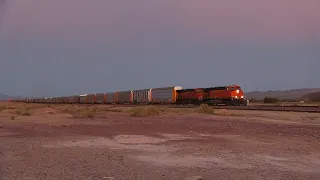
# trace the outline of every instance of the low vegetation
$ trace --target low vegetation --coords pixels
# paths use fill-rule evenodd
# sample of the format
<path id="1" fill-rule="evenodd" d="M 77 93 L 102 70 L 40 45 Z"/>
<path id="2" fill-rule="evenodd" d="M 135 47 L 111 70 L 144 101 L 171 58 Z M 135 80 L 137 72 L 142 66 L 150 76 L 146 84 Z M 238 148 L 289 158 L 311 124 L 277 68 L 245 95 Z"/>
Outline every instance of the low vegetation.
<path id="1" fill-rule="evenodd" d="M 308 100 L 312 102 L 320 102 L 320 92 L 316 92 L 314 93 L 310 93 L 302 97 L 302 99 Z"/>
<path id="2" fill-rule="evenodd" d="M 86 111 L 81 111 L 79 114 L 81 119 L 82 118 L 94 118 L 96 112 L 93 110 L 84 110 Z"/>
<path id="3" fill-rule="evenodd" d="M 30 110 L 26 108 L 21 108 L 23 109 L 18 109 L 14 111 L 15 114 L 21 116 L 31 116 L 31 114 Z"/>
<path id="4" fill-rule="evenodd" d="M 201 104 L 195 111 L 199 113 L 210 114 L 215 114 L 214 108 L 209 106 L 210 105 L 205 104 Z"/>
<path id="5" fill-rule="evenodd" d="M 265 103 L 278 103 L 279 101 L 279 99 L 270 97 L 265 97 L 263 101 Z"/>
<path id="6" fill-rule="evenodd" d="M 0 107 L 0 112 L 3 110 L 9 109 L 8 110 L 14 109 L 16 108 L 12 106 L 8 106 L 2 105 Z"/>
<path id="7" fill-rule="evenodd" d="M 150 106 L 146 107 L 135 107 L 130 110 L 131 112 L 131 116 L 136 117 L 142 117 L 155 116 L 159 115 L 167 110 L 165 109 L 167 108 L 163 108 L 155 106 Z"/>
<path id="8" fill-rule="evenodd" d="M 0 112 L 5 109 L 6 109 L 6 106 L 0 106 Z"/>
<path id="9" fill-rule="evenodd" d="M 62 112 L 67 113 L 72 115 L 72 118 L 94 118 L 97 111 L 97 108 L 96 107 L 92 108 L 88 107 L 84 108 L 73 108 L 67 107 L 62 110 Z"/>
<path id="10" fill-rule="evenodd" d="M 122 112 L 122 110 L 121 109 L 113 108 L 108 108 L 104 109 L 101 109 L 101 111 L 110 112 Z"/>

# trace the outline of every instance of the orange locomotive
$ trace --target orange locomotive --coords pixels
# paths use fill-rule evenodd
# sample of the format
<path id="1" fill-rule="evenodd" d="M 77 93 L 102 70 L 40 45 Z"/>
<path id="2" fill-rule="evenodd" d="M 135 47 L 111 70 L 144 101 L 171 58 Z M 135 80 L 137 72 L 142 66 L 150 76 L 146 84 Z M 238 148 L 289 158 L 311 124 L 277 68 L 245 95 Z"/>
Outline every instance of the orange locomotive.
<path id="1" fill-rule="evenodd" d="M 204 97 L 204 88 L 197 88 L 193 89 L 185 89 L 177 90 L 176 104 L 200 104 L 202 101 Z"/>
<path id="2" fill-rule="evenodd" d="M 204 103 L 215 105 L 221 104 L 232 105 L 241 105 L 245 103 L 247 101 L 244 101 L 244 93 L 240 86 L 236 85 L 230 85 L 232 86 L 213 87 L 204 89 Z"/>
<path id="3" fill-rule="evenodd" d="M 239 85 L 232 85 L 230 86 L 214 87 L 206 88 L 186 89 L 178 90 L 177 93 L 177 98 L 176 103 L 179 104 L 201 104 L 201 103 L 213 105 L 223 104 L 226 105 L 245 105 L 246 101 L 244 101 L 244 93 Z"/>

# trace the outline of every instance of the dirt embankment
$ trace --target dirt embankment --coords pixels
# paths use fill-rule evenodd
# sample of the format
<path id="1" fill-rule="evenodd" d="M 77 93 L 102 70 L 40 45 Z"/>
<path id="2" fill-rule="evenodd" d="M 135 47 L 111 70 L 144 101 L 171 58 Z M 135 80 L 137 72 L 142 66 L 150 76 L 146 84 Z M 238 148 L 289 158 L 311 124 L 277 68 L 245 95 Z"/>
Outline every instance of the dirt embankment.
<path id="1" fill-rule="evenodd" d="M 136 109 L 114 108 L 107 106 L 90 106 L 86 107 L 74 105 L 60 106 L 44 106 L 8 105 L 0 111 L 0 178 L 5 179 L 187 179 L 251 179 L 320 179 L 320 153 L 320 118 L 318 114 L 301 113 L 262 112 L 215 110 L 205 114 L 183 109 L 162 109 L 155 113 L 154 109 L 138 113 Z"/>

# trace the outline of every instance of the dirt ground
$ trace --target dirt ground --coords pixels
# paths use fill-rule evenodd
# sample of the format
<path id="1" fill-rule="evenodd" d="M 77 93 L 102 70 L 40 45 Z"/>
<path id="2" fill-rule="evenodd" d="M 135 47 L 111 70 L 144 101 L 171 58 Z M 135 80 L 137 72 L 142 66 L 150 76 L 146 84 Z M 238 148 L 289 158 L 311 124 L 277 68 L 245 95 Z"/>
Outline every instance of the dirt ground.
<path id="1" fill-rule="evenodd" d="M 147 180 L 160 179 L 267 179 L 320 179 L 320 114 L 305 113 L 217 110 L 212 114 L 197 113 L 194 109 L 162 109 L 152 116 L 137 117 L 132 114 L 134 109 L 99 105 L 92 106 L 78 105 L 47 105 L 0 103 L 0 179 L 6 180 L 26 179 L 30 180 L 41 179 L 102 179 L 110 180 L 127 179 L 143 179 Z"/>

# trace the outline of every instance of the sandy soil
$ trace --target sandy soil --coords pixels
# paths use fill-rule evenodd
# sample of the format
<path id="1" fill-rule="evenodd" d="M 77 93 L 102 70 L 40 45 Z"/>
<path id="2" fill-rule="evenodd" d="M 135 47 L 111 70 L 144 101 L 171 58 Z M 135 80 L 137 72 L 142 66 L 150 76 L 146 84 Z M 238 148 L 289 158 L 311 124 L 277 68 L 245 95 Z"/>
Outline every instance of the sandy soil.
<path id="1" fill-rule="evenodd" d="M 33 105 L 2 103 L 0 110 L 0 178 L 5 180 L 18 179 L 125 179 L 248 179 L 320 179 L 320 114 L 301 113 L 217 110 L 215 115 L 193 113 L 192 109 L 169 109 L 157 116 L 143 117 L 131 117 L 129 109 L 113 108 L 109 106 L 90 106 L 86 109 L 95 108 L 94 117 L 75 116 L 72 110 L 87 111 L 83 107 L 76 105 Z M 27 109 L 30 114 L 21 116 L 20 109 Z"/>

